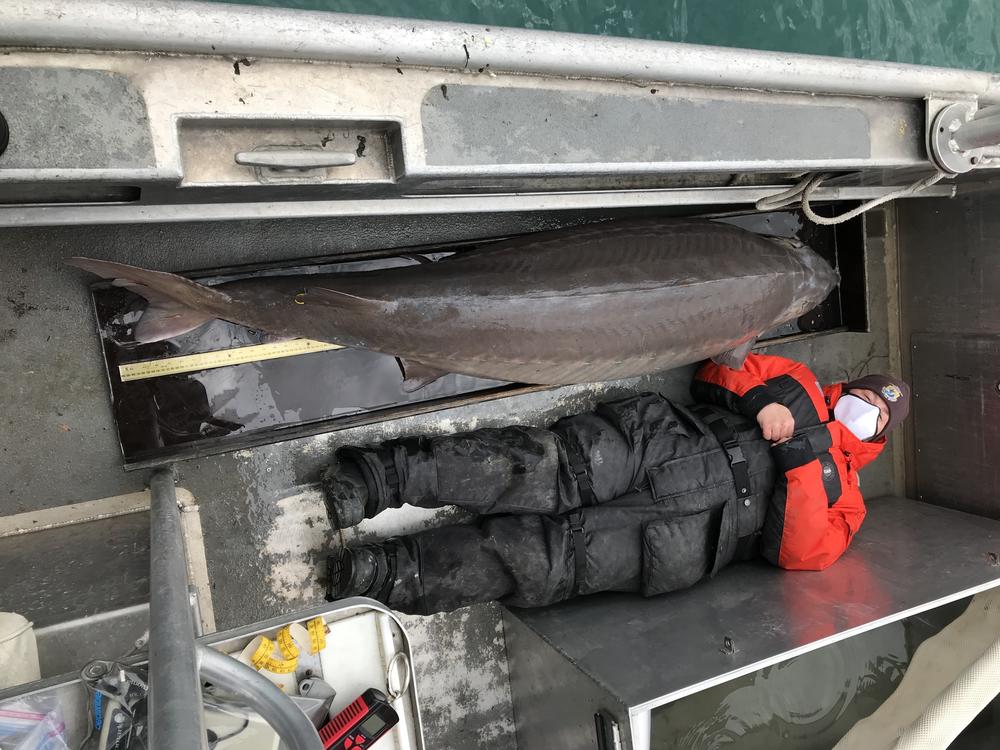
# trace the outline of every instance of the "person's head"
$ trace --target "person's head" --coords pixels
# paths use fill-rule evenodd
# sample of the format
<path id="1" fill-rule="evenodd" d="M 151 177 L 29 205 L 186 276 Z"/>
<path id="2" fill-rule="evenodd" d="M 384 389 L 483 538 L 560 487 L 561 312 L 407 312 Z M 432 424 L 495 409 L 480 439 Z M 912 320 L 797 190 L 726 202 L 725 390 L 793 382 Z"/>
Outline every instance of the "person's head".
<path id="1" fill-rule="evenodd" d="M 883 437 L 902 422 L 908 414 L 910 403 L 910 387 L 900 379 L 885 375 L 869 375 L 844 384 L 841 396 L 834 408 L 835 417 L 862 440 L 875 440 Z"/>

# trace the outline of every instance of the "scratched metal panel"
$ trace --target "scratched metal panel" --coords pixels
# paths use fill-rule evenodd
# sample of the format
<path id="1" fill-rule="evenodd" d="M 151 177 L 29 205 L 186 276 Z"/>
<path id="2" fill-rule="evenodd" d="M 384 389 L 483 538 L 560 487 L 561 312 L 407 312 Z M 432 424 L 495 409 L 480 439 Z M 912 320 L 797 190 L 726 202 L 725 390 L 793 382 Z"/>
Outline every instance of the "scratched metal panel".
<path id="1" fill-rule="evenodd" d="M 911 341 L 916 447 L 915 471 L 918 497 L 924 501 L 1000 519 L 1000 334 L 985 336 L 962 336 L 951 334 L 914 334 Z"/>
<path id="2" fill-rule="evenodd" d="M 762 161 L 808 159 L 867 159 L 872 152 L 868 117 L 858 109 L 842 106 L 826 106 L 684 98 L 666 95 L 642 97 L 589 92 L 571 92 L 543 89 L 451 85 L 432 88 L 424 98 L 421 118 L 428 165 L 460 165 Z"/>
<path id="3" fill-rule="evenodd" d="M 0 108 L 10 125 L 10 144 L 0 160 L 0 169 L 30 168 L 139 168 L 156 166 L 145 102 L 141 93 L 126 77 L 106 71 L 47 68 L 0 68 Z"/>
<path id="4" fill-rule="evenodd" d="M 510 672 L 510 686 L 516 723 L 517 750 L 549 750 L 557 748 L 597 748 L 595 714 L 602 710 L 617 723 L 622 734 L 622 745 L 618 750 L 632 750 L 628 708 L 597 681 L 576 666 L 537 633 L 508 611 L 504 617 L 504 628 Z"/>
<path id="5" fill-rule="evenodd" d="M 895 204 L 898 217 L 899 235 L 901 296 L 904 332 L 961 332 L 967 334 L 1000 334 L 1000 265 L 997 261 L 1000 239 L 1000 194 L 980 191 L 954 199 L 933 199 L 926 201 L 900 201 Z"/>

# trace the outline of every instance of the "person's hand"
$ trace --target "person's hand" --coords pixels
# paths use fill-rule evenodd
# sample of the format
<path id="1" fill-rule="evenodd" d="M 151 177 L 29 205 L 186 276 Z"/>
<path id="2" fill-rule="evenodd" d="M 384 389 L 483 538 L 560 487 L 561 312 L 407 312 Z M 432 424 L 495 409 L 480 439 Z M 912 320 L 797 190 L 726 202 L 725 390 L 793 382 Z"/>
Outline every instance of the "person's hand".
<path id="1" fill-rule="evenodd" d="M 764 438 L 778 444 L 786 441 L 793 436 L 795 425 L 794 418 L 790 410 L 785 406 L 779 403 L 772 403 L 762 408 L 756 417 Z"/>

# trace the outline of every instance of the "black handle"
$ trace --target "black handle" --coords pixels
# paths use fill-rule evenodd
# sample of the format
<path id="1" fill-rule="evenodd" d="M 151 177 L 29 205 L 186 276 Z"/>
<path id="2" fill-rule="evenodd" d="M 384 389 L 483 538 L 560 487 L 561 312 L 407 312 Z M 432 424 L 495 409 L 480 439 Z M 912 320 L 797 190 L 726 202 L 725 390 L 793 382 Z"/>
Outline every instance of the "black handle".
<path id="1" fill-rule="evenodd" d="M 9 127 L 6 119 L 1 112 L 0 115 L 0 156 L 4 153 L 9 143 Z"/>
<path id="2" fill-rule="evenodd" d="M 613 716 L 605 710 L 600 710 L 594 714 L 597 744 L 598 750 L 621 750 L 621 740 L 619 727 Z"/>

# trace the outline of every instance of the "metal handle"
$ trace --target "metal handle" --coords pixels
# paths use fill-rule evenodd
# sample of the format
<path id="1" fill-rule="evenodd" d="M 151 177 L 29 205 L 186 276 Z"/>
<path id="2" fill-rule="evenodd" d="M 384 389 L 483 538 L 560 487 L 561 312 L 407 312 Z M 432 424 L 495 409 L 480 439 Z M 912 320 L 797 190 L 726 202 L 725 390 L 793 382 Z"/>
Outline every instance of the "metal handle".
<path id="1" fill-rule="evenodd" d="M 302 170 L 318 168 L 347 166 L 355 164 L 358 157 L 354 152 L 337 152 L 318 150 L 302 149 L 300 150 L 283 150 L 239 152 L 234 155 L 236 163 L 243 166 L 260 167 L 278 170 Z"/>
<path id="2" fill-rule="evenodd" d="M 954 133 L 952 137 L 958 148 L 963 151 L 987 147 L 995 147 L 1000 145 L 1000 107 L 989 107 L 978 111 L 972 120 L 962 123 Z"/>
<path id="3" fill-rule="evenodd" d="M 200 672 L 203 678 L 222 688 L 245 698 L 250 707 L 260 714 L 277 733 L 288 750 L 323 750 L 323 745 L 313 725 L 302 711 L 276 686 L 256 671 L 239 661 L 204 645 L 197 645 L 197 651 Z"/>
<path id="4" fill-rule="evenodd" d="M 187 571 L 182 530 L 173 477 L 169 470 L 160 470 L 151 477 L 150 544 L 149 677 L 149 746 L 154 750 L 196 749 L 205 747 L 206 734 L 203 725 L 201 694 L 194 638 L 194 624 L 190 607 L 186 582 Z"/>

